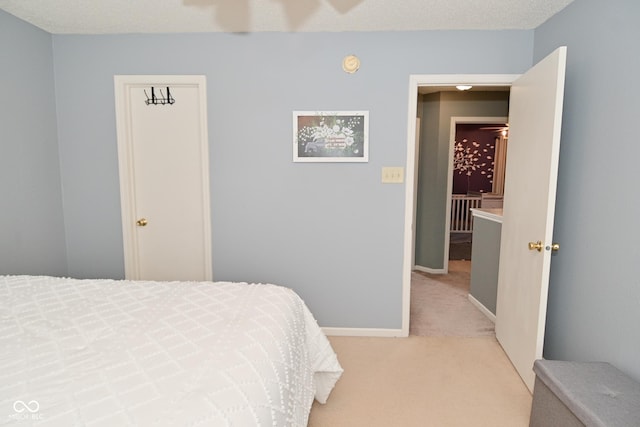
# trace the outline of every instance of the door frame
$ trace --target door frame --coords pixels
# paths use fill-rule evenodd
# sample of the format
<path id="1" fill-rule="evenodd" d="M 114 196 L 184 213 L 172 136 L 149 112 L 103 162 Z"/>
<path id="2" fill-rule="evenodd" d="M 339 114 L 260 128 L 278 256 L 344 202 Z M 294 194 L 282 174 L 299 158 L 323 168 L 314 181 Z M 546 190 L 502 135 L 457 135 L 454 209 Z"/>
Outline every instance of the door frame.
<path id="1" fill-rule="evenodd" d="M 405 208 L 402 289 L 402 321 L 401 336 L 409 336 L 410 316 L 410 301 L 411 279 L 414 257 L 413 251 L 415 235 L 415 209 L 417 205 L 416 197 L 417 181 L 417 171 L 416 162 L 419 148 L 415 138 L 417 117 L 418 88 L 428 86 L 449 86 L 454 87 L 461 84 L 467 84 L 475 86 L 510 86 L 521 74 L 428 74 L 426 75 L 410 75 L 409 82 L 407 137 L 406 181 L 405 190 Z"/>
<path id="2" fill-rule="evenodd" d="M 446 209 L 444 229 L 445 235 L 443 251 L 443 269 L 434 269 L 416 265 L 415 262 L 415 253 L 413 255 L 414 259 L 412 268 L 419 271 L 434 274 L 448 274 L 448 268 L 450 241 L 451 211 L 452 192 L 453 182 L 453 162 L 457 124 L 500 124 L 508 122 L 508 117 L 496 116 L 451 116 L 449 137 L 448 156 L 447 189 Z M 413 235 L 413 251 L 415 251 L 416 230 L 414 226 Z M 414 205 L 414 218 L 417 218 L 417 202 Z M 415 195 L 413 200 L 417 201 L 417 186 L 415 186 L 414 191 Z M 415 169 L 415 178 L 417 183 L 419 170 Z M 419 146 L 417 150 L 419 155 Z"/>
<path id="3" fill-rule="evenodd" d="M 133 148 L 131 131 L 130 88 L 144 86 L 194 86 L 198 87 L 200 104 L 199 109 L 201 165 L 202 174 L 203 226 L 204 230 L 203 243 L 205 280 L 213 281 L 212 264 L 212 247 L 210 201 L 209 171 L 206 76 L 202 75 L 114 75 L 115 101 L 120 190 L 125 276 L 126 279 L 139 279 L 139 266 L 137 250 L 137 236 L 135 222 L 135 198 L 133 182 L 134 176 Z"/>

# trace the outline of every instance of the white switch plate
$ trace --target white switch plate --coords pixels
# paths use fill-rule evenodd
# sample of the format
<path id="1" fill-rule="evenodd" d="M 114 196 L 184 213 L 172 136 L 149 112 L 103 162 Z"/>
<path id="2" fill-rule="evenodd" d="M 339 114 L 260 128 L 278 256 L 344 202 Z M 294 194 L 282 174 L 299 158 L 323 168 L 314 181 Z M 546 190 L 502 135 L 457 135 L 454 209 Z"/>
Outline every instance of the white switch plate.
<path id="1" fill-rule="evenodd" d="M 404 183 L 404 167 L 382 167 L 382 183 Z"/>

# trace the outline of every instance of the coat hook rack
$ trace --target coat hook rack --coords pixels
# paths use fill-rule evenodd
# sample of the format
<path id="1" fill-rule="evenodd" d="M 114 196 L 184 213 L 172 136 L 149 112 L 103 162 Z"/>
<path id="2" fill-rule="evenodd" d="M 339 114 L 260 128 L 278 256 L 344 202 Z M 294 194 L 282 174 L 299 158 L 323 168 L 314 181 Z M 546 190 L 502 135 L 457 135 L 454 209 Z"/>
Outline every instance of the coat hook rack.
<path id="1" fill-rule="evenodd" d="M 160 88 L 157 89 L 160 95 L 156 95 L 156 88 L 152 87 L 150 89 L 151 95 L 150 97 L 145 88 L 144 92 L 146 97 L 145 104 L 148 105 L 163 105 L 167 104 L 171 105 L 175 103 L 175 99 L 173 97 L 170 92 L 170 88 L 166 86 L 166 97 Z"/>

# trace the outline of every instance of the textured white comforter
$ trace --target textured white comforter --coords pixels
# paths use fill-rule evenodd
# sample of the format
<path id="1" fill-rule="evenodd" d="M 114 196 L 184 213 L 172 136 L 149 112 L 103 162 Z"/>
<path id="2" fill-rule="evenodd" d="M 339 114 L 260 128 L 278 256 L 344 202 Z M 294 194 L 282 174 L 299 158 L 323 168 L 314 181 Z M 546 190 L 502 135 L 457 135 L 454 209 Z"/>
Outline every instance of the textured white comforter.
<path id="1" fill-rule="evenodd" d="M 157 282 L 66 279 L 28 276 L 0 276 L 0 425 L 111 426 L 306 426 L 313 397 L 323 404 L 343 371 L 332 348 L 303 301 L 290 289 L 272 285 L 217 282 Z"/>

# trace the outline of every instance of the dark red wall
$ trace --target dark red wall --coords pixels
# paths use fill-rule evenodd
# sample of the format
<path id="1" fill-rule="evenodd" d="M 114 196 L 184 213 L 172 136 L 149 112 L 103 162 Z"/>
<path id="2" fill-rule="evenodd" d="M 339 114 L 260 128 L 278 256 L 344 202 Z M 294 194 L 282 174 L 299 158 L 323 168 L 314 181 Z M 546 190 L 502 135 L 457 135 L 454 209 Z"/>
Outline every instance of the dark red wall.
<path id="1" fill-rule="evenodd" d="M 497 127 L 501 125 L 489 124 L 457 124 L 456 131 L 454 153 L 453 194 L 466 194 L 471 191 L 476 192 L 491 192 L 492 188 L 495 156 L 495 139 L 501 135 L 497 129 L 480 129 L 488 127 Z"/>

